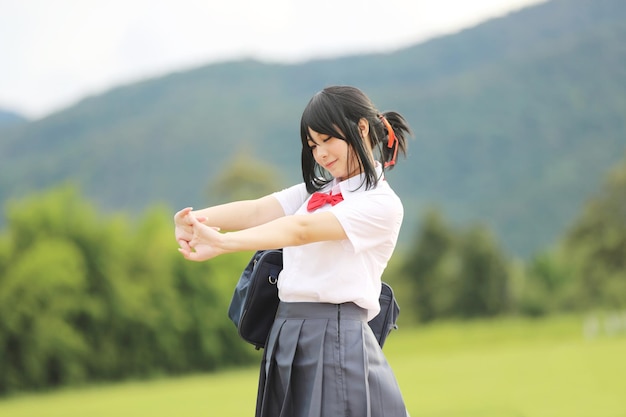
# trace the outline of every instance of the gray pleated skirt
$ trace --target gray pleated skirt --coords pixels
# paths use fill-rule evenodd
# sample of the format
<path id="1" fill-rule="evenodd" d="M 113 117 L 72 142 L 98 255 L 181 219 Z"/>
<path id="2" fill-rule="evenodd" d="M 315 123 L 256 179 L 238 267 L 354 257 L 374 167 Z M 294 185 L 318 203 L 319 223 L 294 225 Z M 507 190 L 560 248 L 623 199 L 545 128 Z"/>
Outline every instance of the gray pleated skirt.
<path id="1" fill-rule="evenodd" d="M 290 303 L 281 302 L 265 348 L 260 374 L 256 413 L 256 417 L 404 417 L 408 415 L 398 384 L 366 320 L 366 311 L 354 304 Z"/>

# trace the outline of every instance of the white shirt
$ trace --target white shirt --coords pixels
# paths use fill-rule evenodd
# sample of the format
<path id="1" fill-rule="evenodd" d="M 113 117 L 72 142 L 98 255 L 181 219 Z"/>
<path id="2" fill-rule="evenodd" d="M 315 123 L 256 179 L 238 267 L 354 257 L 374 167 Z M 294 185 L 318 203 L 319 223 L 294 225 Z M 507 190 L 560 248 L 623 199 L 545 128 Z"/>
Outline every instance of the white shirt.
<path id="1" fill-rule="evenodd" d="M 322 191 L 341 192 L 344 200 L 334 206 L 327 204 L 316 211 L 328 211 L 335 215 L 349 239 L 338 241 L 327 241 L 292 247 L 284 247 L 283 252 L 283 269 L 278 279 L 279 297 L 286 302 L 313 302 L 336 303 L 353 302 L 368 311 L 368 320 L 374 318 L 380 310 L 379 301 L 382 274 L 395 248 L 403 217 L 403 207 L 401 201 L 382 176 L 381 168 L 376 167 L 380 177 L 377 187 L 366 191 L 364 185 L 360 187 L 364 176 L 357 176 L 339 183 L 335 180 Z M 306 191 L 305 183 L 301 183 L 273 194 L 281 205 L 286 215 L 308 214 L 307 205 L 311 195 Z"/>

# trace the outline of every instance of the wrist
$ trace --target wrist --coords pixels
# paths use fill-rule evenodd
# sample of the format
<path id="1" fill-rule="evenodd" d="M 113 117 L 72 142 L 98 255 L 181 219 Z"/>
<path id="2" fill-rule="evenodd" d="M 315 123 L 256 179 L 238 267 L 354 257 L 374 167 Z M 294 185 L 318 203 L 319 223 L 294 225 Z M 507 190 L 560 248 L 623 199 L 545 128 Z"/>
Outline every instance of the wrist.
<path id="1" fill-rule="evenodd" d="M 203 224 L 206 224 L 207 218 L 207 217 L 203 215 L 201 210 L 197 210 L 199 211 L 191 211 L 189 214 L 189 216 L 191 216 Z"/>
<path id="2" fill-rule="evenodd" d="M 227 232 L 225 233 L 220 233 L 220 237 L 218 245 L 219 250 L 221 254 L 231 253 L 237 251 L 235 242 L 233 238 L 233 232 Z"/>

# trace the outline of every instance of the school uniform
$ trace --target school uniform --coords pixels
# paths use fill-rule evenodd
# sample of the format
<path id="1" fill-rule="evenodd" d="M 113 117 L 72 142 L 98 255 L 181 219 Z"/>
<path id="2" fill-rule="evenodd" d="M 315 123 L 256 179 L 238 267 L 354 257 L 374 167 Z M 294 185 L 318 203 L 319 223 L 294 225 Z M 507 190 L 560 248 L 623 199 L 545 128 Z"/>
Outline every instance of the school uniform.
<path id="1" fill-rule="evenodd" d="M 342 195 L 343 201 L 321 206 L 314 211 L 330 211 L 340 221 L 348 240 L 319 242 L 283 249 L 283 269 L 279 276 L 278 285 L 280 302 L 276 318 L 267 341 L 260 372 L 256 417 L 404 417 L 408 415 L 398 384 L 367 322 L 378 314 L 382 273 L 395 247 L 403 216 L 402 203 L 383 177 L 382 170 L 378 167 L 379 181 L 375 188 L 366 191 L 361 175 L 341 182 L 333 181 L 322 192 Z M 287 215 L 308 214 L 307 205 L 311 197 L 303 182 L 274 194 Z"/>

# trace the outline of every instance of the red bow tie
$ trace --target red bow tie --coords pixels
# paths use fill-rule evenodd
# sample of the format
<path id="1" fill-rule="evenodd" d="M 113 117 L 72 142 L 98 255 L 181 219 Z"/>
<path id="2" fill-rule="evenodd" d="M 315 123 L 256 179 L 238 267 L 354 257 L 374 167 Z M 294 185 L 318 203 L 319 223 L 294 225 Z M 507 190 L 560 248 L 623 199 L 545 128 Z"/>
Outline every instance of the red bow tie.
<path id="1" fill-rule="evenodd" d="M 328 194 L 318 192 L 314 192 L 307 206 L 307 210 L 310 212 L 315 210 L 327 204 L 331 204 L 333 206 L 344 200 L 341 193 L 333 195 L 332 192 Z"/>

